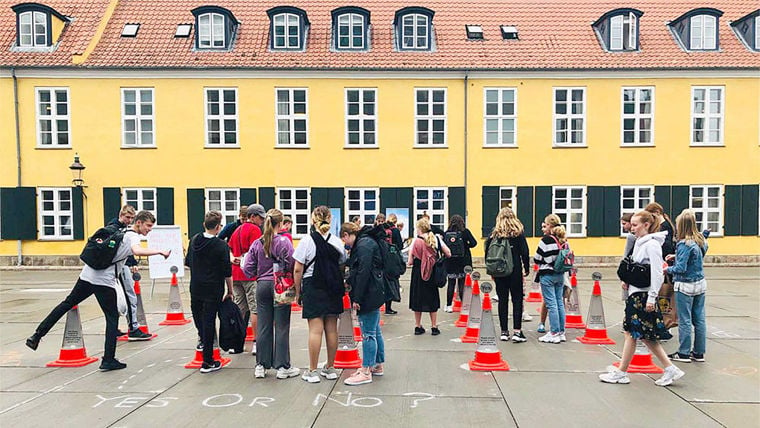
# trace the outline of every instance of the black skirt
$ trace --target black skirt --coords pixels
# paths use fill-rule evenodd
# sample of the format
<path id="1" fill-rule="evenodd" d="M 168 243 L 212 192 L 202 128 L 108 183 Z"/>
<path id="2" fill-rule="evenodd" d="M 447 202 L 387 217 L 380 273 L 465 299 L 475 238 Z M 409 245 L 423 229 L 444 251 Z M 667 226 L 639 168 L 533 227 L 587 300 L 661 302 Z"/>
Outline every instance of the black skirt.
<path id="1" fill-rule="evenodd" d="M 628 332 L 633 339 L 642 339 L 654 341 L 659 340 L 667 340 L 673 337 L 666 328 L 663 319 L 659 306 L 660 305 L 654 304 L 655 310 L 651 312 L 645 311 L 648 296 L 646 292 L 637 292 L 630 295 L 626 300 L 625 313 L 625 317 L 623 325 L 624 330 Z"/>
<path id="2" fill-rule="evenodd" d="M 423 281 L 421 275 L 421 263 L 419 259 L 415 259 L 413 263 L 412 274 L 409 295 L 409 307 L 412 311 L 419 312 L 435 312 L 439 310 L 440 306 L 440 297 L 438 288 L 431 280 Z"/>
<path id="3" fill-rule="evenodd" d="M 339 316 L 343 311 L 343 294 L 334 294 L 322 289 L 318 289 L 313 286 L 312 276 L 303 279 L 301 288 L 302 310 L 302 319 L 312 319 L 327 316 Z"/>

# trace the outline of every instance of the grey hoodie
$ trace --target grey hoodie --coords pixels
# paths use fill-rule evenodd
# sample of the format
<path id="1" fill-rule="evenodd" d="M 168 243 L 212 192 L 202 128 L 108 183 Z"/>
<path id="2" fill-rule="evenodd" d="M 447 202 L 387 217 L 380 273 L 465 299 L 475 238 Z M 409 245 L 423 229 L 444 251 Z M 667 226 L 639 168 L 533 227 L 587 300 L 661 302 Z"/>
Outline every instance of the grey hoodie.
<path id="1" fill-rule="evenodd" d="M 628 295 L 638 292 L 648 292 L 647 303 L 654 304 L 658 295 L 664 279 L 663 270 L 662 245 L 667 235 L 667 231 L 651 233 L 637 239 L 635 243 L 632 255 L 633 261 L 644 264 L 649 264 L 651 273 L 650 286 L 646 288 L 641 288 L 629 285 L 628 290 Z"/>

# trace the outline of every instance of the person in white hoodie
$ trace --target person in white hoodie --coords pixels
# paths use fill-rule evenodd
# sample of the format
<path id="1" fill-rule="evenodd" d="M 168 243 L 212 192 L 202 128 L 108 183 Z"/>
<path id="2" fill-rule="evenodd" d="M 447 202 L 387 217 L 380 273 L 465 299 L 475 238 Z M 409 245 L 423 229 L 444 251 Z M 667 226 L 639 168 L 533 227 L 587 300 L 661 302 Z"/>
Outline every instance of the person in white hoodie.
<path id="1" fill-rule="evenodd" d="M 663 281 L 662 264 L 663 266 L 662 244 L 666 238 L 667 231 L 657 232 L 659 225 L 651 213 L 642 210 L 631 218 L 631 231 L 637 237 L 632 254 L 633 262 L 649 266 L 649 282 L 630 284 L 623 283 L 623 288 L 627 290 L 628 296 L 626 301 L 624 322 L 625 340 L 619 368 L 613 368 L 607 373 L 599 375 L 600 380 L 607 383 L 625 384 L 630 383 L 627 370 L 635 351 L 637 340 L 642 340 L 651 353 L 659 359 L 665 370 L 663 376 L 654 382 L 660 386 L 668 386 L 685 374 L 671 362 L 658 340 L 672 337 L 665 327 L 661 313 L 657 307 L 656 300 Z"/>

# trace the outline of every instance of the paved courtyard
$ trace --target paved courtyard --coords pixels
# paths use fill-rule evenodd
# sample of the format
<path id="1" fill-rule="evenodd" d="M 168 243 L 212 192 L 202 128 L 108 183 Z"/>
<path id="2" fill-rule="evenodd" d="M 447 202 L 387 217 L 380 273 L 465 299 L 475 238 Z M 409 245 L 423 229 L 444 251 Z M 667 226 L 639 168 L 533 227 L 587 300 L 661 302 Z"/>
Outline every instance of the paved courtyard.
<path id="1" fill-rule="evenodd" d="M 560 345 L 538 343 L 536 303 L 525 304 L 534 321 L 523 324 L 528 343 L 498 343 L 511 372 L 471 372 L 465 369 L 477 346 L 457 342 L 464 330 L 453 325 L 459 314 L 439 314 L 441 336 L 429 335 L 429 319 L 423 318 L 428 334 L 413 336 L 413 316 L 406 306 L 406 290 L 396 316 L 384 316 L 387 360 L 385 376 L 368 385 L 349 387 L 342 384 L 350 370 L 344 370 L 340 380 L 309 384 L 298 378 L 277 381 L 270 370 L 266 379 L 253 379 L 254 358 L 249 353 L 229 356 L 233 361 L 221 371 L 207 375 L 182 367 L 193 357 L 196 335 L 193 325 L 160 327 L 167 307 L 168 281 L 158 281 L 151 300 L 149 279 L 141 283 L 150 329 L 159 336 L 149 342 L 118 342 L 117 358 L 129 365 L 126 370 L 100 373 L 96 363 L 80 368 L 48 368 L 44 365 L 58 357 L 65 322 L 61 320 L 33 353 L 23 342 L 49 310 L 67 295 L 79 271 L 0 271 L 0 426 L 122 427 L 183 426 L 373 427 L 480 426 L 509 427 L 625 426 L 758 427 L 760 423 L 760 268 L 706 268 L 709 283 L 707 302 L 708 346 L 705 363 L 678 364 L 687 375 L 671 387 L 658 387 L 652 382 L 660 375 L 633 375 L 629 385 L 603 385 L 596 376 L 618 358 L 622 347 L 620 290 L 612 269 L 581 268 L 578 275 L 582 315 L 585 321 L 592 287 L 591 274 L 596 269 L 603 274 L 602 289 L 609 335 L 617 345 L 584 345 L 574 340 L 583 330 L 568 330 L 568 342 Z M 79 305 L 88 355 L 102 355 L 104 322 L 94 297 Z M 291 355 L 294 366 L 307 366 L 306 322 L 294 313 L 291 331 Z M 184 308 L 189 316 L 189 294 L 182 293 Z M 669 353 L 677 348 L 676 339 L 664 345 Z M 401 286 L 408 288 L 408 276 Z"/>

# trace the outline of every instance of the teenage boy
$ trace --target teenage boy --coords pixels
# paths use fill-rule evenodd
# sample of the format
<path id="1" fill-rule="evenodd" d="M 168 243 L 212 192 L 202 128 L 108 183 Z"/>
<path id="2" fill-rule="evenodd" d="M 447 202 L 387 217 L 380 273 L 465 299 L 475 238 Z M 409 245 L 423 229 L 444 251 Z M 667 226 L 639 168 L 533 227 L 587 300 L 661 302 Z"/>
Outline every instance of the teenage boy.
<path id="1" fill-rule="evenodd" d="M 126 232 L 113 260 L 114 264 L 105 269 L 97 270 L 85 265 L 80 274 L 79 278 L 71 292 L 40 324 L 33 335 L 26 340 L 26 345 L 33 350 L 37 349 L 39 342 L 63 315 L 94 293 L 105 316 L 106 323 L 104 353 L 100 367 L 101 372 L 126 368 L 126 364 L 119 362 L 115 357 L 119 313 L 117 307 L 117 292 L 121 292 L 121 286 L 118 282 L 116 274 L 122 271 L 126 260 L 129 255 L 143 256 L 162 255 L 165 259 L 169 257 L 171 250 L 159 250 L 144 248 L 140 245 L 140 235 L 145 236 L 150 232 L 155 222 L 155 217 L 148 211 L 140 211 L 135 217 L 135 222 L 130 231 Z"/>
<path id="2" fill-rule="evenodd" d="M 253 204 L 247 207 L 245 222 L 235 230 L 228 242 L 232 259 L 233 299 L 245 319 L 247 312 L 250 316 L 250 324 L 253 331 L 257 332 L 256 285 L 256 277 L 246 277 L 241 268 L 242 258 L 248 251 L 252 243 L 261 237 L 263 230 L 262 226 L 266 217 L 265 208 L 259 204 Z M 256 343 L 255 338 L 252 347 L 252 355 L 256 355 Z M 233 350 L 233 353 L 244 352 L 240 350 Z"/>
<path id="3" fill-rule="evenodd" d="M 235 222 L 229 223 L 224 226 L 221 231 L 217 236 L 217 237 L 227 242 L 235 230 L 244 223 L 247 216 L 247 205 L 242 205 L 239 211 L 239 217 Z"/>
<path id="4" fill-rule="evenodd" d="M 217 211 L 210 211 L 205 215 L 203 226 L 205 231 L 192 237 L 185 260 L 185 265 L 189 267 L 191 272 L 190 290 L 191 298 L 191 309 L 198 334 L 202 342 L 203 362 L 200 369 L 200 373 L 207 373 L 221 369 L 221 361 L 213 360 L 214 338 L 216 334 L 216 321 L 221 301 L 232 297 L 232 271 L 229 251 L 226 243 L 217 237 L 221 229 L 222 214 Z M 225 284 L 227 292 L 225 296 Z"/>

